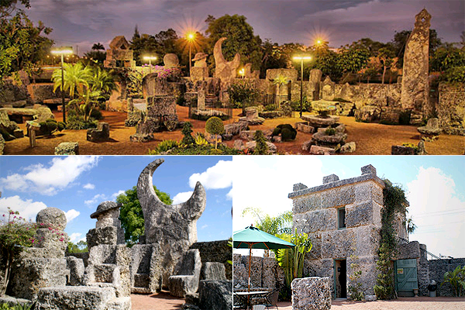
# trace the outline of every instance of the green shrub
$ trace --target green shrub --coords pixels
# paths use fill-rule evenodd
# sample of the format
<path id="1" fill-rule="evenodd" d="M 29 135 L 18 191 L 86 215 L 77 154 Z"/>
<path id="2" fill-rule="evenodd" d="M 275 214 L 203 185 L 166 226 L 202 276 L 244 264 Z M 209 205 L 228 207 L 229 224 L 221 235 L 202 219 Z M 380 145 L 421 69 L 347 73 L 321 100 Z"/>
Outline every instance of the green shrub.
<path id="1" fill-rule="evenodd" d="M 221 119 L 217 117 L 212 117 L 206 121 L 205 130 L 209 133 L 213 135 L 219 135 L 223 133 L 224 133 L 224 125 Z M 217 147 L 217 139 L 215 139 L 215 150 Z"/>
<path id="2" fill-rule="evenodd" d="M 296 134 L 287 128 L 283 128 L 281 132 L 281 135 L 282 141 L 290 141 L 295 139 Z"/>
<path id="3" fill-rule="evenodd" d="M 225 146 L 221 144 L 215 149 L 212 145 L 208 144 L 206 145 L 192 145 L 185 147 L 181 147 L 177 146 L 171 149 L 169 154 L 172 155 L 238 155 L 242 153 L 239 150 Z M 150 151 L 148 155 L 158 155 L 154 151 Z"/>
<path id="4" fill-rule="evenodd" d="M 458 266 L 457 266 L 455 270 L 451 272 L 446 272 L 444 275 L 444 280 L 441 284 L 441 286 L 445 284 L 446 283 L 450 283 L 453 293 L 454 296 L 459 297 L 463 296 L 465 291 L 465 264 L 462 269 L 460 265 Z"/>
<path id="5" fill-rule="evenodd" d="M 183 144 L 189 145 L 195 143 L 194 139 L 191 134 L 193 132 L 192 127 L 193 127 L 191 123 L 189 122 L 185 122 L 182 129 L 183 138 L 181 142 Z"/>
<path id="6" fill-rule="evenodd" d="M 245 80 L 242 80 L 238 82 L 230 85 L 227 91 L 229 95 L 231 103 L 232 103 L 238 108 L 244 108 L 250 106 L 258 99 L 259 93 L 257 89 L 249 82 Z"/>
<path id="7" fill-rule="evenodd" d="M 264 110 L 267 111 L 274 111 L 278 110 L 278 109 L 277 105 L 273 104 L 269 104 L 265 106 L 264 105 Z"/>
<path id="8" fill-rule="evenodd" d="M 160 142 L 154 150 L 149 150 L 149 155 L 155 155 L 163 153 L 168 151 L 179 146 L 179 144 L 177 141 L 171 140 L 164 140 Z"/>
<path id="9" fill-rule="evenodd" d="M 254 135 L 254 139 L 256 142 L 256 146 L 253 153 L 255 155 L 267 155 L 268 153 L 268 145 L 266 144 L 266 140 L 262 131 L 261 130 L 257 130 Z"/>
<path id="10" fill-rule="evenodd" d="M 281 128 L 277 127 L 273 130 L 272 136 L 279 136 L 279 135 L 281 132 Z"/>
<path id="11" fill-rule="evenodd" d="M 96 120 L 100 120 L 103 119 L 103 116 L 100 110 L 98 109 L 93 109 L 91 113 L 90 117 Z"/>
<path id="12" fill-rule="evenodd" d="M 77 130 L 93 128 L 97 128 L 98 124 L 98 121 L 94 119 L 84 120 L 83 116 L 69 116 L 67 120 L 66 127 L 66 128 L 71 129 Z"/>
<path id="13" fill-rule="evenodd" d="M 295 139 L 297 134 L 297 130 L 293 128 L 293 126 L 289 124 L 279 124 L 273 131 L 272 136 L 277 136 L 281 134 L 282 141 L 290 141 Z"/>
<path id="14" fill-rule="evenodd" d="M 47 120 L 39 123 L 40 127 L 40 133 L 46 135 L 50 136 L 51 135 L 56 131 L 61 131 L 66 127 L 65 123 L 61 122 L 57 122 L 57 121 L 53 119 L 49 119 Z"/>
<path id="15" fill-rule="evenodd" d="M 336 130 L 333 128 L 329 127 L 325 130 L 325 134 L 328 135 L 330 135 L 331 136 L 336 134 Z"/>

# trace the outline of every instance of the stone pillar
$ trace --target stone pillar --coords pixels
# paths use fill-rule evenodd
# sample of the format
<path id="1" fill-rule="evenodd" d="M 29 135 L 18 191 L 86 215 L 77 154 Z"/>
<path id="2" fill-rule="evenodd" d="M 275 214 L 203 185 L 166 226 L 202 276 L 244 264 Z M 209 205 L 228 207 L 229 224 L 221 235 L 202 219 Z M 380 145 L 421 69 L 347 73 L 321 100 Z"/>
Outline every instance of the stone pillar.
<path id="1" fill-rule="evenodd" d="M 307 95 L 309 100 L 319 100 L 320 84 L 321 83 L 322 71 L 318 69 L 313 69 L 310 71 L 309 82 L 309 88 L 308 93 Z"/>
<path id="2" fill-rule="evenodd" d="M 197 108 L 199 110 L 205 110 L 205 101 L 206 95 L 204 90 L 203 89 L 198 91 Z"/>
<path id="3" fill-rule="evenodd" d="M 402 108 L 422 112 L 428 107 L 429 84 L 428 80 L 429 66 L 429 32 L 431 16 L 424 8 L 420 13 L 416 15 L 414 28 L 406 44 L 403 66 L 402 87 L 401 100 Z"/>

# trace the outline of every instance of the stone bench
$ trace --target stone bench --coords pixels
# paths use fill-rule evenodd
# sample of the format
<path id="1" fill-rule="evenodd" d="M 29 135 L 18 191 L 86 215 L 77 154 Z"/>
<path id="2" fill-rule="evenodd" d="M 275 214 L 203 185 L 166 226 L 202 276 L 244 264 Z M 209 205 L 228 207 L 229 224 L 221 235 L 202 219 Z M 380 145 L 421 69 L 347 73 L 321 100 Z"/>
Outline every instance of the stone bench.
<path id="1" fill-rule="evenodd" d="M 87 134 L 87 140 L 93 142 L 99 142 L 106 141 L 109 139 L 110 133 L 110 127 L 108 123 L 104 122 L 99 122 L 98 126 L 99 127 L 95 128 L 88 129 Z"/>

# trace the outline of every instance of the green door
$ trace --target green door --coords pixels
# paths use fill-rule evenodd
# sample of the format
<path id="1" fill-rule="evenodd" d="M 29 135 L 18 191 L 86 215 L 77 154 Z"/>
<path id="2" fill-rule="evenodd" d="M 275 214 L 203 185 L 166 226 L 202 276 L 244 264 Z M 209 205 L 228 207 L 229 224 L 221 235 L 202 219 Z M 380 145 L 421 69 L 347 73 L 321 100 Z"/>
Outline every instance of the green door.
<path id="1" fill-rule="evenodd" d="M 406 260 L 400 260 L 396 261 L 395 267 L 396 281 L 396 289 L 398 296 L 409 297 L 414 297 L 413 289 L 418 289 L 417 264 L 416 259 L 408 259 Z"/>

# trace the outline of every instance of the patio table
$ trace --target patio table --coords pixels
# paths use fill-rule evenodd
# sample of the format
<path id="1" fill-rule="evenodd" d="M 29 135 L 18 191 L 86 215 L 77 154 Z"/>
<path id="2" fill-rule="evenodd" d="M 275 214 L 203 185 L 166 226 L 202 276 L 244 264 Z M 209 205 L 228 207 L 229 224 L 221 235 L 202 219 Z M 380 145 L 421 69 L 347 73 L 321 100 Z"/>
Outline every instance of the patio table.
<path id="1" fill-rule="evenodd" d="M 239 297 L 240 300 L 244 302 L 241 303 L 247 305 L 248 310 L 249 309 L 251 308 L 250 301 L 253 298 L 246 298 L 248 297 L 252 297 L 256 295 L 256 296 L 265 295 L 269 293 L 271 291 L 252 291 L 248 292 L 246 291 L 243 291 L 239 292 L 234 292 L 234 295 L 238 297 Z"/>

